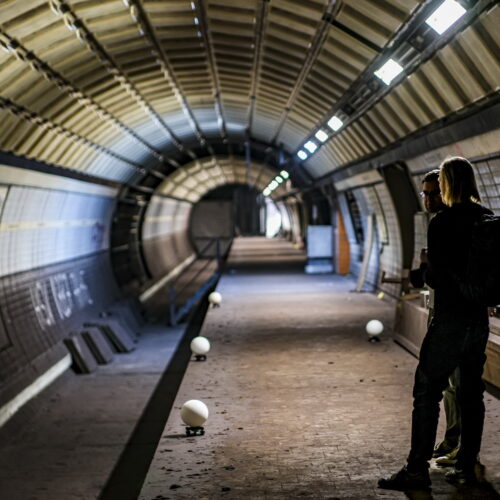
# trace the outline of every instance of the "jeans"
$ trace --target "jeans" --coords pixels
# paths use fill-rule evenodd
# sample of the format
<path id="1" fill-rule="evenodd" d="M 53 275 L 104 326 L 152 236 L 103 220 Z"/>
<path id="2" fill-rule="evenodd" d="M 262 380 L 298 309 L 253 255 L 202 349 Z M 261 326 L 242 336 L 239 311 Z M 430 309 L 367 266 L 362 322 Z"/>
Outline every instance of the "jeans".
<path id="1" fill-rule="evenodd" d="M 460 417 L 460 407 L 457 400 L 457 393 L 460 381 L 459 378 L 459 368 L 456 368 L 450 376 L 448 380 L 448 385 L 443 392 L 443 397 L 444 409 L 446 417 L 446 431 L 442 442 L 440 442 L 438 446 L 444 445 L 446 450 L 452 450 L 459 446 L 461 430 Z M 429 310 L 428 322 L 427 326 L 430 326 L 434 313 L 432 306 Z"/>
<path id="2" fill-rule="evenodd" d="M 460 406 L 458 403 L 458 394 L 460 383 L 460 377 L 459 370 L 457 367 L 448 380 L 448 385 L 443 392 L 443 397 L 444 409 L 446 416 L 446 431 L 443 441 L 450 450 L 452 450 L 458 446 L 460 442 L 461 427 Z"/>
<path id="3" fill-rule="evenodd" d="M 408 460 L 408 469 L 414 471 L 421 470 L 428 467 L 428 462 L 431 458 L 435 442 L 439 415 L 439 405 L 443 391 L 448 385 L 448 379 L 458 366 L 460 379 L 458 394 L 458 403 L 461 409 L 461 447 L 457 457 L 456 467 L 460 469 L 469 469 L 473 467 L 480 449 L 485 410 L 483 400 L 484 384 L 482 380 L 483 367 L 486 359 L 485 350 L 489 332 L 487 321 L 463 318 L 451 313 L 440 313 L 434 315 L 421 348 L 419 364 L 416 371 L 413 392 L 414 401 L 412 417 L 412 429 L 411 448 Z"/>

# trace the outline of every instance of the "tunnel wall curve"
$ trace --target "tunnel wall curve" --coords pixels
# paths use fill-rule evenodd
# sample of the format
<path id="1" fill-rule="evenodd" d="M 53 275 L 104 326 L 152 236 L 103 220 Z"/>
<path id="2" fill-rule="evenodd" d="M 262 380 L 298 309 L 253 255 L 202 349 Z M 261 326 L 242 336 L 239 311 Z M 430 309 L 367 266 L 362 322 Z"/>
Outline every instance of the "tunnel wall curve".
<path id="1" fill-rule="evenodd" d="M 0 407 L 68 354 L 61 341 L 74 329 L 81 327 L 85 317 L 104 309 L 119 296 L 110 265 L 108 247 L 110 223 L 117 189 L 0 164 L 0 244 L 2 251 L 0 264 Z"/>
<path id="2" fill-rule="evenodd" d="M 189 240 L 188 231 L 189 219 L 192 208 L 192 202 L 156 195 L 151 198 L 145 214 L 142 230 L 142 246 L 145 260 L 152 278 L 156 280 L 171 272 L 179 265 L 193 254 L 194 250 Z"/>
<path id="3" fill-rule="evenodd" d="M 401 236 L 402 232 L 390 191 L 381 174 L 376 170 L 370 170 L 335 183 L 339 198 L 339 208 L 344 218 L 350 247 L 350 272 L 358 278 L 361 272 L 368 218 L 373 215 L 375 219 L 375 236 L 366 277 L 366 289 L 381 290 L 393 296 L 399 296 L 399 286 L 391 283 L 381 283 L 381 273 L 385 270 L 387 277 L 401 277 L 403 272 Z M 422 177 L 429 171 L 438 167 L 446 157 L 460 155 L 470 159 L 474 167 L 482 203 L 496 213 L 500 213 L 500 153 L 498 146 L 500 139 L 500 131 L 496 130 L 438 148 L 405 161 L 416 194 L 421 191 Z M 420 210 L 414 215 L 414 251 L 412 268 L 418 267 L 420 249 L 426 247 L 428 215 L 425 213 L 422 201 L 420 201 Z M 362 226 L 361 237 L 356 229 L 356 224 Z"/>

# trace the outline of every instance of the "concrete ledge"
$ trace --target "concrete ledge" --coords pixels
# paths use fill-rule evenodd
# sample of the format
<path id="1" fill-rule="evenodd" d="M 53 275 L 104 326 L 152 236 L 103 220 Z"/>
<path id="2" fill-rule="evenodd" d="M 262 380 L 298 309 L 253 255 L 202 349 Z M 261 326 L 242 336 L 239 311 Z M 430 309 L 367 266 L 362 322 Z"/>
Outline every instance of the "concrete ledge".
<path id="1" fill-rule="evenodd" d="M 70 354 L 67 355 L 34 381 L 32 384 L 27 387 L 10 401 L 0 408 L 0 427 L 6 423 L 23 405 L 42 391 L 70 367 L 72 362 Z"/>
<path id="2" fill-rule="evenodd" d="M 419 298 L 411 299 L 402 298 L 397 307 L 397 319 L 393 338 L 398 343 L 418 358 L 420 347 L 427 331 L 427 326 L 428 310 L 421 307 Z M 487 345 L 486 350 L 487 359 L 485 364 L 483 376 L 484 380 L 500 389 L 500 320 L 497 318 L 490 318 L 490 334 Z"/>

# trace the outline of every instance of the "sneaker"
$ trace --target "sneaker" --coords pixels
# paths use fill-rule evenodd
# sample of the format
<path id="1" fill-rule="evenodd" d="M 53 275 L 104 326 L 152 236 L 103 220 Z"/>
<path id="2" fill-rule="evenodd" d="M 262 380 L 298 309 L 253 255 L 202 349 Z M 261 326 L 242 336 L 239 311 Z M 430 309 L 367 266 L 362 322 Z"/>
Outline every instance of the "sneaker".
<path id="1" fill-rule="evenodd" d="M 435 446 L 432 457 L 435 458 L 443 456 L 453 451 L 456 447 L 456 445 L 454 446 L 449 444 L 445 441 L 442 441 L 442 442 Z"/>
<path id="2" fill-rule="evenodd" d="M 398 472 L 387 478 L 383 478 L 378 481 L 378 485 L 380 488 L 399 491 L 418 490 L 429 490 L 431 483 L 428 470 L 412 473 L 414 472 L 409 472 L 405 466 Z"/>
<path id="3" fill-rule="evenodd" d="M 459 447 L 455 448 L 455 449 L 448 453 L 443 456 L 438 457 L 435 461 L 436 465 L 443 467 L 448 467 L 456 464 L 457 460 L 457 454 L 459 450 Z"/>
<path id="4" fill-rule="evenodd" d="M 478 482 L 474 469 L 461 470 L 456 468 L 453 469 L 445 474 L 445 479 L 449 482 L 455 484 L 474 484 Z"/>

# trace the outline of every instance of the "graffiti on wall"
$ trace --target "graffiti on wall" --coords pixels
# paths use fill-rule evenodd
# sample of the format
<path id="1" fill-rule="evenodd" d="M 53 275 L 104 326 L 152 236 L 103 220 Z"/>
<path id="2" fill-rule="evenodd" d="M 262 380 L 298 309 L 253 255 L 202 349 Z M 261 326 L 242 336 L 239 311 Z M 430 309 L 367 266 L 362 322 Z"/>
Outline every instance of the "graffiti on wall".
<path id="1" fill-rule="evenodd" d="M 65 320 L 71 317 L 74 312 L 80 310 L 93 303 L 85 278 L 85 270 L 79 270 L 81 271 L 61 272 L 51 276 L 47 279 L 39 280 L 35 281 L 31 287 L 30 292 L 33 306 L 40 328 L 44 330 L 55 325 L 57 321 Z"/>

